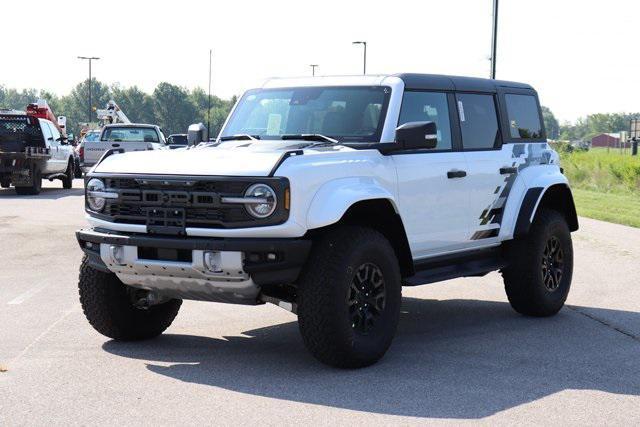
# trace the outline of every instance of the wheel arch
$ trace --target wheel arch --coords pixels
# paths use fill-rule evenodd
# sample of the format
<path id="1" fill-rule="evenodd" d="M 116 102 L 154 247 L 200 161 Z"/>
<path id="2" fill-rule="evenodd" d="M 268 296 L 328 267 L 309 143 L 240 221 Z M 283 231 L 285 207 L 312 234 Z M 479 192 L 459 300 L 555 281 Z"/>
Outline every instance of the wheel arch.
<path id="1" fill-rule="evenodd" d="M 356 201 L 350 205 L 344 212 L 338 221 L 327 226 L 310 230 L 311 235 L 319 235 L 328 229 L 343 225 L 354 225 L 367 227 L 379 232 L 389 241 L 393 248 L 398 259 L 402 277 L 408 277 L 415 274 L 414 266 L 409 244 L 403 222 L 392 200 L 387 198 L 375 198 Z"/>
<path id="2" fill-rule="evenodd" d="M 537 214 L 544 208 L 554 209 L 564 216 L 570 231 L 578 231 L 579 225 L 575 205 L 570 187 L 565 183 L 556 183 L 543 187 L 532 187 L 528 189 L 521 204 L 514 231 L 514 238 L 518 238 L 527 234 Z"/>

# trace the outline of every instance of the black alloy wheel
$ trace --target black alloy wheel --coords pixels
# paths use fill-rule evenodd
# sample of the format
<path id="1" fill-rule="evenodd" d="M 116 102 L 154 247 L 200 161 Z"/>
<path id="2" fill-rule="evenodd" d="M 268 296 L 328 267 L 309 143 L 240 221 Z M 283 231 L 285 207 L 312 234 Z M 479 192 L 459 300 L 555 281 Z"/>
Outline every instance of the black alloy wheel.
<path id="1" fill-rule="evenodd" d="M 384 310 L 385 306 L 386 298 L 385 284 L 383 274 L 379 267 L 372 263 L 364 263 L 356 270 L 351 284 L 348 301 L 350 318 L 352 319 L 352 327 L 357 333 L 366 334 L 369 332 Z"/>

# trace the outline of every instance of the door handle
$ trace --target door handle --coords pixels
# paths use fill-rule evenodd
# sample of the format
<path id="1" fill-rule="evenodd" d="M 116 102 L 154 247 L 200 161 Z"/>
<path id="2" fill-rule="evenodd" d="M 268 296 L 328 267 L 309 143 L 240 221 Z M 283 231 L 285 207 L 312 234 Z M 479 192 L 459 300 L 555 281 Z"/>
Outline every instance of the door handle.
<path id="1" fill-rule="evenodd" d="M 517 173 L 518 169 L 515 167 L 503 167 L 499 169 L 500 174 L 504 175 L 505 174 L 513 174 Z"/>
<path id="2" fill-rule="evenodd" d="M 116 148 L 120 147 L 120 144 L 112 144 L 112 147 Z"/>
<path id="3" fill-rule="evenodd" d="M 447 172 L 447 176 L 449 179 L 458 178 L 462 178 L 466 176 L 467 175 L 466 171 L 460 170 L 452 170 Z"/>

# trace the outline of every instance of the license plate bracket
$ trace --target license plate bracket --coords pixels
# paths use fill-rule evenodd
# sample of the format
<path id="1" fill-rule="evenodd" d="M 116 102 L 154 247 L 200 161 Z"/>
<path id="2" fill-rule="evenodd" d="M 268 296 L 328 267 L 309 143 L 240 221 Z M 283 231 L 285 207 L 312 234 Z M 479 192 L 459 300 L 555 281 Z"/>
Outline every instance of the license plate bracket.
<path id="1" fill-rule="evenodd" d="M 184 208 L 145 208 L 147 231 L 152 234 L 186 235 L 186 213 Z"/>

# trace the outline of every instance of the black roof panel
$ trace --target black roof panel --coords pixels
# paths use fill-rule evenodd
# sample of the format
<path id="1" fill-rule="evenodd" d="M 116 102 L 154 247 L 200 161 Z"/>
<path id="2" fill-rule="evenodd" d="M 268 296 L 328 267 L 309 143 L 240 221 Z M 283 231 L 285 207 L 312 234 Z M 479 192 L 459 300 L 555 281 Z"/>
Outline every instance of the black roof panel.
<path id="1" fill-rule="evenodd" d="M 393 75 L 404 81 L 406 89 L 423 90 L 448 90 L 471 91 L 494 92 L 499 88 L 507 87 L 534 90 L 531 86 L 527 84 L 507 81 L 468 77 L 428 74 L 402 73 Z"/>

